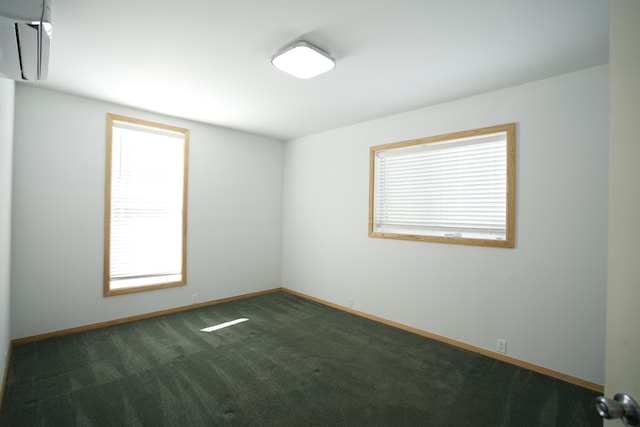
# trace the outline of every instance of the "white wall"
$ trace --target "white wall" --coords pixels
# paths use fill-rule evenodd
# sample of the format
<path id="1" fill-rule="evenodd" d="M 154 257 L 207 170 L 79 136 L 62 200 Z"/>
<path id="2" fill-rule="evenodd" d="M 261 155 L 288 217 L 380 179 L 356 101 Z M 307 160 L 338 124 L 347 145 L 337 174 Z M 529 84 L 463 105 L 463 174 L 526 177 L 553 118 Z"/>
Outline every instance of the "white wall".
<path id="1" fill-rule="evenodd" d="M 0 369 L 0 379 L 3 375 L 7 361 L 4 356 L 8 350 L 10 339 L 10 262 L 11 256 L 10 252 L 11 238 L 11 202 L 12 168 L 13 135 L 14 103 L 15 86 L 12 80 L 0 78 Z"/>
<path id="2" fill-rule="evenodd" d="M 283 229 L 283 286 L 343 305 L 352 297 L 355 309 L 493 351 L 497 338 L 507 339 L 507 355 L 596 383 L 603 384 L 606 273 L 607 263 L 608 92 L 608 66 L 601 66 L 566 75 L 355 125 L 287 142 L 285 146 Z M 369 146 L 505 123 L 516 122 L 516 248 L 506 249 L 368 238 L 367 234 Z"/>
<path id="3" fill-rule="evenodd" d="M 198 292 L 200 302 L 278 287 L 281 283 L 282 142 L 268 138 L 157 115 L 26 85 L 18 84 L 16 90 L 13 201 L 12 286 L 11 302 L 12 339 L 191 304 L 191 294 Z M 108 297 L 102 296 L 105 137 L 107 111 L 190 128 L 190 149 L 188 211 L 188 286 Z"/>

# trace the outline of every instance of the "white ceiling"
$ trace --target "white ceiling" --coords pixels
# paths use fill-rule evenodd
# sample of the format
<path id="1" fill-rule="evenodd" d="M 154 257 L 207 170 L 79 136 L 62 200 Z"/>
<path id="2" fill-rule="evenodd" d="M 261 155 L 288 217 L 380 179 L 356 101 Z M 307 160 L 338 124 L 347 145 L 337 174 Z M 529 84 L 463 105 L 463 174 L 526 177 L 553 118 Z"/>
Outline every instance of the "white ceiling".
<path id="1" fill-rule="evenodd" d="M 35 84 L 156 112 L 275 137 L 286 140 L 384 116 L 602 64 L 608 63 L 608 0 L 325 0 L 319 1 L 291 0 L 52 0 L 53 35 L 48 81 Z M 330 53 L 338 63 L 331 72 L 309 80 L 298 80 L 272 67 L 270 57 L 288 43 L 301 39 L 309 41 Z"/>

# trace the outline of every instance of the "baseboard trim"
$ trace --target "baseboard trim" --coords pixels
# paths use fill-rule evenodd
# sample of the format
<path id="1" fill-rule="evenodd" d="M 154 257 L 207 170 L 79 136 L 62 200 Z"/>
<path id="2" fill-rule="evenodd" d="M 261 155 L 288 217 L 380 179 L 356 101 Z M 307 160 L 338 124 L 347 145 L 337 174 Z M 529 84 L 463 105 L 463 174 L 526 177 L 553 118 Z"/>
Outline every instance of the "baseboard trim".
<path id="1" fill-rule="evenodd" d="M 604 386 L 602 385 L 556 371 L 479 347 L 445 337 L 400 323 L 383 318 L 350 308 L 286 288 L 281 288 L 282 291 L 346 312 L 384 324 L 442 342 L 514 365 L 523 368 L 569 383 L 604 394 Z"/>
<path id="2" fill-rule="evenodd" d="M 282 291 L 343 311 L 384 324 L 471 351 L 560 380 L 604 394 L 604 386 L 599 384 L 553 370 L 518 359 L 432 333 L 397 322 L 350 308 L 283 287 L 262 291 L 250 293 L 194 304 L 127 317 L 56 331 L 31 336 L 12 340 L 9 347 L 7 361 L 0 391 L 0 406 L 2 401 L 12 347 L 49 338 L 121 324 L 138 320 L 146 319 L 226 302 Z"/>
<path id="3" fill-rule="evenodd" d="M 281 287 L 268 290 L 244 294 L 236 296 L 224 298 L 183 306 L 147 313 L 116 319 L 67 329 L 40 334 L 12 340 L 11 345 L 16 346 L 51 338 L 101 328 L 165 315 L 189 310 L 222 303 L 246 298 L 258 296 L 275 292 L 282 291 Z"/>
<path id="4" fill-rule="evenodd" d="M 5 362 L 5 366 L 0 389 L 0 410 L 1 410 L 3 403 L 3 398 L 9 371 L 9 366 L 11 358 L 13 344 L 10 341 L 9 346 L 9 347 L 7 351 L 7 356 Z"/>

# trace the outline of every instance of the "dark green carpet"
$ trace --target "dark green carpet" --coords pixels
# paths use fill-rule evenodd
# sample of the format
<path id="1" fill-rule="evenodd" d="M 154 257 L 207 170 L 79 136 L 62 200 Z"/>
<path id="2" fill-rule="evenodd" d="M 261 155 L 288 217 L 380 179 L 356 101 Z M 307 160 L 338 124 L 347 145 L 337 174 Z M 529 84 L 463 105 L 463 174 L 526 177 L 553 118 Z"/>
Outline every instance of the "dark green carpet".
<path id="1" fill-rule="evenodd" d="M 1 426 L 400 426 L 563 426 L 603 426 L 593 406 L 597 393 L 470 352 L 365 319 L 281 292 L 21 345 L 13 349 L 0 420 Z M 212 333 L 199 332 L 202 328 L 245 317 L 250 320 Z"/>

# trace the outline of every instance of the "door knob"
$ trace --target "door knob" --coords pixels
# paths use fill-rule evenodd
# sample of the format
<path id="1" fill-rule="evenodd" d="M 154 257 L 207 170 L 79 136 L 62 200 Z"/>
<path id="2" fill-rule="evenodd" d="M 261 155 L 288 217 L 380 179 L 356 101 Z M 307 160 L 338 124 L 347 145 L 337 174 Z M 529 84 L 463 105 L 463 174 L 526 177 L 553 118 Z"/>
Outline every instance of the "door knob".
<path id="1" fill-rule="evenodd" d="M 596 408 L 601 417 L 608 419 L 616 419 L 620 418 L 626 426 L 640 426 L 640 407 L 637 402 L 627 394 L 619 393 L 615 395 L 613 400 L 602 396 L 596 397 Z"/>

